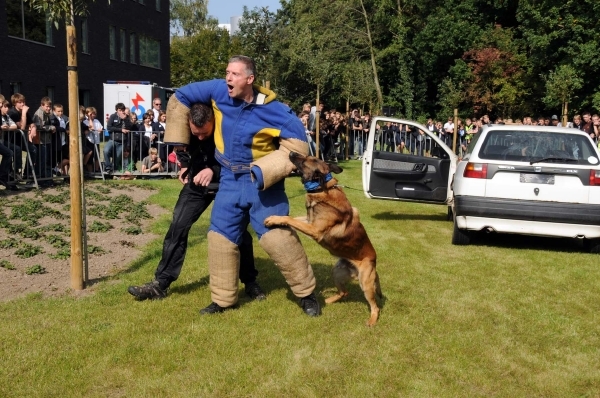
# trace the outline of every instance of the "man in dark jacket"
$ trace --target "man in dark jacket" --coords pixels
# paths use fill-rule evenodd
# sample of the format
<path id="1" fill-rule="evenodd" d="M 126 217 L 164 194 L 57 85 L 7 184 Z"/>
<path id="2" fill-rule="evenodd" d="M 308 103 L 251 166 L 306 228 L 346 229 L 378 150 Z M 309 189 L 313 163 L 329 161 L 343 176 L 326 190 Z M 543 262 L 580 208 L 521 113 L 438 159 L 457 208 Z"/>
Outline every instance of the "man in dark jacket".
<path id="1" fill-rule="evenodd" d="M 116 103 L 115 108 L 116 112 L 112 115 L 110 117 L 107 123 L 107 129 L 111 134 L 111 139 L 106 144 L 104 148 L 104 153 L 105 171 L 113 171 L 114 167 L 113 164 L 117 164 L 116 169 L 121 169 L 123 142 L 129 142 L 129 134 L 132 129 L 132 123 L 125 111 L 127 107 L 122 103 Z"/>
<path id="2" fill-rule="evenodd" d="M 166 297 L 169 286 L 180 275 L 186 252 L 189 230 L 213 201 L 215 196 L 216 185 L 219 179 L 220 171 L 220 165 L 215 159 L 215 145 L 213 136 L 214 128 L 214 114 L 212 108 L 202 104 L 193 104 L 190 110 L 190 118 L 189 122 L 191 133 L 190 144 L 187 152 L 178 152 L 178 159 L 181 164 L 180 181 L 184 184 L 175 207 L 172 222 L 164 240 L 162 256 L 155 273 L 155 280 L 141 286 L 130 286 L 127 291 L 139 300 L 152 299 L 161 299 Z M 245 230 L 240 248 L 240 271 L 239 278 L 245 285 L 245 292 L 251 299 L 262 300 L 266 298 L 264 293 L 256 281 L 257 271 L 254 265 L 253 248 L 251 235 Z"/>

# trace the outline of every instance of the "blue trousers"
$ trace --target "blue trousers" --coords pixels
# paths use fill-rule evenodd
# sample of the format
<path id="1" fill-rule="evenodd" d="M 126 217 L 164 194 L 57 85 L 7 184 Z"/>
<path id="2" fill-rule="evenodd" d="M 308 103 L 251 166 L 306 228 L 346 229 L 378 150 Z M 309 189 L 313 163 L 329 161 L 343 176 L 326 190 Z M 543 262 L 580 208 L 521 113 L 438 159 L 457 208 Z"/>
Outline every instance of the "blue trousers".
<path id="1" fill-rule="evenodd" d="M 247 225 L 248 218 L 259 239 L 264 234 L 271 230 L 263 225 L 265 218 L 271 215 L 289 215 L 289 203 L 285 190 L 284 179 L 263 191 L 259 191 L 252 180 L 250 174 L 235 174 L 223 167 L 221 171 L 220 185 L 212 209 L 210 230 L 219 233 L 236 245 L 240 245 L 242 241 L 242 235 Z"/>
<path id="2" fill-rule="evenodd" d="M 104 155 L 105 169 L 113 170 L 114 169 L 121 169 L 122 157 L 122 152 L 123 146 L 121 142 L 117 142 L 113 140 L 109 140 L 106 144 L 103 151 Z"/>

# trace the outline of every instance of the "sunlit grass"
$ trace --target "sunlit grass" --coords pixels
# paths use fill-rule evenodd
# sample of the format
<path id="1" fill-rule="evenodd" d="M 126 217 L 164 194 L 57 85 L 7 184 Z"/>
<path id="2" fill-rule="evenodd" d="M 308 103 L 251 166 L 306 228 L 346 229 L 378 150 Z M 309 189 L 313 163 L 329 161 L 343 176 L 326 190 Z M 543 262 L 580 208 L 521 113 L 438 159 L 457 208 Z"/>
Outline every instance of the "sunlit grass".
<path id="1" fill-rule="evenodd" d="M 478 237 L 472 246 L 451 246 L 452 224 L 446 220 L 446 207 L 365 199 L 361 191 L 359 162 L 345 162 L 339 179 L 354 206 L 358 208 L 378 255 L 378 268 L 385 297 L 378 325 L 367 329 L 368 307 L 358 285 L 351 286 L 349 299 L 323 308 L 323 315 L 315 319 L 305 317 L 281 275 L 255 241 L 255 253 L 260 282 L 269 295 L 265 302 L 249 302 L 241 291 L 239 310 L 203 318 L 196 312 L 209 303 L 206 238 L 209 217 L 203 216 L 191 232 L 189 252 L 180 279 L 174 283 L 168 300 L 136 303 L 126 292 L 127 285 L 150 281 L 159 260 L 163 241 L 153 241 L 120 273 L 90 288 L 95 293 L 78 299 L 70 297 L 46 299 L 38 295 L 0 304 L 1 359 L 0 396 L 123 397 L 169 396 L 192 397 L 349 397 L 420 396 L 427 397 L 498 396 L 503 397 L 596 396 L 600 395 L 600 293 L 598 256 L 584 253 L 576 242 L 562 240 L 488 236 Z M 336 260 L 309 238 L 301 237 L 316 274 L 320 302 L 334 291 L 330 269 Z M 163 189 L 150 200 L 172 210 L 181 186 L 177 181 L 143 182 Z M 304 194 L 298 179 L 286 181 L 293 216 L 304 213 Z M 163 236 L 171 219 L 164 215 L 149 229 Z"/>

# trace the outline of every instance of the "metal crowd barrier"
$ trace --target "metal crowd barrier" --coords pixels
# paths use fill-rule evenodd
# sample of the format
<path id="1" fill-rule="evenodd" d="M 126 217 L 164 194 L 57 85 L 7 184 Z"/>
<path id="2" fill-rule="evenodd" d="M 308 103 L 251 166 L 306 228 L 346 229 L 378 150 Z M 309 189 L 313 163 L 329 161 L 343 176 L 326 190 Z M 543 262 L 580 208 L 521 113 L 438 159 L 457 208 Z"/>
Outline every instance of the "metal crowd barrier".
<path id="1" fill-rule="evenodd" d="M 37 144 L 29 141 L 27 133 L 22 130 L 12 130 L 2 133 L 2 143 L 13 152 L 13 156 L 9 172 L 9 179 L 8 184 L 23 187 L 37 188 L 53 184 L 57 180 L 63 180 L 68 178 L 67 170 L 70 166 L 68 160 L 68 135 L 65 136 L 66 142 L 62 145 L 62 138 L 56 137 L 52 132 L 52 142 L 45 144 Z M 121 149 L 127 146 L 131 149 L 129 161 L 135 165 L 128 170 L 123 166 L 128 163 L 121 151 L 117 151 L 118 145 L 114 145 L 109 157 L 115 161 L 118 167 L 109 174 L 116 177 L 129 176 L 128 178 L 177 178 L 179 170 L 179 165 L 168 161 L 168 156 L 174 147 L 157 141 L 154 146 L 144 139 L 144 132 L 127 134 L 127 139 L 126 143 L 120 143 Z M 101 135 L 91 131 L 87 136 L 89 143 L 82 142 L 82 148 L 93 146 L 93 153 L 84 165 L 86 150 L 80 151 L 85 177 L 90 178 L 106 179 L 109 175 L 105 169 L 104 148 L 113 136 L 106 129 Z M 164 172 L 141 173 L 141 163 L 144 157 L 149 155 L 143 151 L 155 146 L 163 164 Z M 117 159 L 117 152 L 121 157 Z"/>
<path id="2" fill-rule="evenodd" d="M 180 169 L 176 162 L 172 163 L 167 160 L 174 147 L 159 141 L 152 143 L 145 134 L 145 131 L 133 131 L 123 135 L 123 139 L 120 142 L 113 139 L 115 133 L 105 130 L 95 138 L 95 145 L 97 150 L 99 166 L 98 168 L 94 167 L 93 171 L 87 174 L 92 177 L 100 178 L 101 175 L 104 178 L 108 175 L 119 177 L 127 176 L 147 178 L 176 178 Z M 149 155 L 150 148 L 156 148 L 163 167 L 164 171 L 160 172 L 142 173 L 142 162 L 145 157 Z M 112 165 L 112 169 L 110 173 L 105 169 L 108 164 Z M 124 149 L 129 149 L 129 157 L 125 157 Z M 156 134 L 157 138 L 163 132 L 153 131 L 152 134 Z M 110 146 L 106 151 L 106 145 Z"/>

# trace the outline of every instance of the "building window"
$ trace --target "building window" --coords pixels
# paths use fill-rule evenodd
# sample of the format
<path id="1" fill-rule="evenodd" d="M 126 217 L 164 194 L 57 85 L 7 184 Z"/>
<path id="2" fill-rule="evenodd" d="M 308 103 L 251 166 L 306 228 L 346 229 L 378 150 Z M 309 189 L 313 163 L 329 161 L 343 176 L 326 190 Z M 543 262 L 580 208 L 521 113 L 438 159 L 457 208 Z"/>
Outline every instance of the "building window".
<path id="1" fill-rule="evenodd" d="M 10 85 L 10 94 L 11 96 L 16 93 L 20 93 L 21 91 L 21 82 L 11 82 Z"/>
<path id="2" fill-rule="evenodd" d="M 159 41 L 146 36 L 139 36 L 139 47 L 140 65 L 152 67 L 157 68 L 161 68 L 160 61 L 160 43 Z"/>
<path id="3" fill-rule="evenodd" d="M 80 89 L 78 93 L 79 95 L 79 101 L 84 107 L 88 107 L 91 106 L 90 101 L 90 90 L 84 90 Z"/>
<path id="4" fill-rule="evenodd" d="M 124 29 L 120 29 L 120 60 L 123 62 L 127 62 L 126 53 L 127 46 L 126 45 L 126 33 Z"/>
<path id="5" fill-rule="evenodd" d="M 109 26 L 109 56 L 111 60 L 116 60 L 116 27 L 114 26 Z"/>
<path id="6" fill-rule="evenodd" d="M 130 44 L 129 42 L 130 49 L 129 53 L 130 59 L 130 63 L 135 64 L 136 62 L 136 33 L 130 33 Z"/>
<path id="7" fill-rule="evenodd" d="M 54 102 L 55 92 L 55 87 L 53 86 L 47 86 L 46 89 L 46 96 L 50 98 L 52 102 Z"/>
<path id="8" fill-rule="evenodd" d="M 161 9 L 161 0 L 156 0 L 156 11 L 159 11 L 160 13 Z"/>
<path id="9" fill-rule="evenodd" d="M 83 18 L 82 17 L 80 27 L 81 25 L 81 49 L 82 53 L 84 53 L 89 54 L 89 39 L 88 24 L 88 20 L 87 18 Z"/>
<path id="10" fill-rule="evenodd" d="M 53 45 L 52 30 L 52 24 L 47 17 L 45 13 L 38 12 L 30 8 L 30 6 L 25 4 L 24 0 L 7 0 L 6 5 L 7 29 L 9 36 L 20 38 L 49 45 Z"/>

